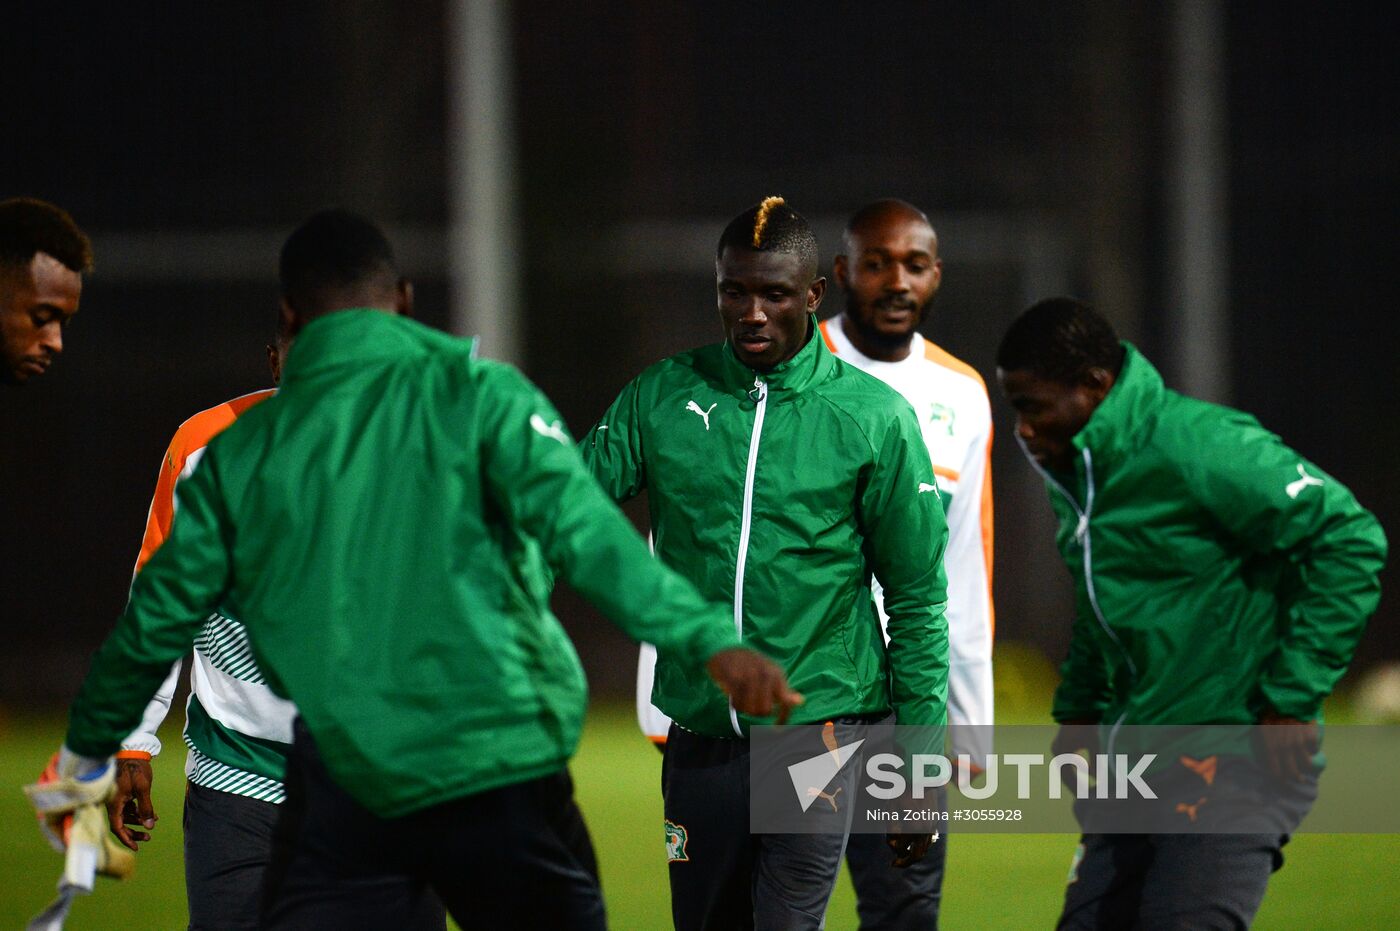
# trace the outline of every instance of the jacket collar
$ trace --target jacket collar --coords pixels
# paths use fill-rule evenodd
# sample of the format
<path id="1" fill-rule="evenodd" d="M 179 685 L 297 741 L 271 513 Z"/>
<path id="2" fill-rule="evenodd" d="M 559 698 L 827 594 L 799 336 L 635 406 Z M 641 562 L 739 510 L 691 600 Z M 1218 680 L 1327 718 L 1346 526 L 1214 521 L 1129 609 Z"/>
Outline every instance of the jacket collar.
<path id="1" fill-rule="evenodd" d="M 815 315 L 808 314 L 809 324 L 806 342 L 794 357 L 766 372 L 757 372 L 740 362 L 727 339 L 722 349 L 724 378 L 726 385 L 738 391 L 748 392 L 755 388 L 755 380 L 761 380 L 770 392 L 797 394 L 826 379 L 835 366 L 835 359 L 818 332 Z"/>
<path id="2" fill-rule="evenodd" d="M 1096 463 L 1111 463 L 1119 461 L 1141 448 L 1149 438 L 1156 414 L 1165 397 L 1166 389 L 1161 375 L 1133 345 L 1124 341 L 1125 356 L 1120 372 L 1113 386 L 1083 428 L 1071 441 L 1077 451 L 1089 448 Z"/>
<path id="3" fill-rule="evenodd" d="M 334 367 L 362 361 L 410 355 L 422 352 L 422 343 L 414 337 L 406 318 L 372 308 L 353 308 L 333 312 L 312 321 L 299 333 L 285 361 L 282 376 L 282 385 L 292 384 L 313 374 Z"/>

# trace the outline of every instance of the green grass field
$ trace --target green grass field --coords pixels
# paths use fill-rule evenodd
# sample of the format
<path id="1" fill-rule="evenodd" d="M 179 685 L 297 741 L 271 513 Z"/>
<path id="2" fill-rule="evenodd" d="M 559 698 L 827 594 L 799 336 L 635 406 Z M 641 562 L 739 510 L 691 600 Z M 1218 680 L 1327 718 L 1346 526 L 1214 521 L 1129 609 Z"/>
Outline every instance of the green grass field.
<path id="1" fill-rule="evenodd" d="M 611 926 L 620 930 L 670 928 L 659 787 L 660 757 L 636 732 L 630 705 L 603 705 L 592 708 L 582 746 L 572 768 L 580 802 L 597 846 Z M 1263 929 L 1400 928 L 1400 894 L 1394 884 L 1400 873 L 1400 836 L 1300 835 L 1287 847 L 1288 865 L 1274 880 L 1255 927 Z M 1053 925 L 1076 839 L 1062 835 L 958 835 L 950 849 L 943 926 L 953 929 L 1047 928 Z M 52 896 L 61 860 L 41 839 L 19 785 L 32 780 L 63 736 L 60 717 L 13 718 L 0 724 L 0 829 L 6 838 L 0 856 L 0 928 L 21 928 Z M 169 750 L 158 768 L 157 809 L 162 817 L 154 839 L 140 855 L 138 875 L 124 885 L 104 880 L 93 896 L 78 900 L 68 927 L 76 930 L 107 928 L 118 915 L 127 926 L 155 929 L 181 928 L 185 923 L 180 833 L 183 751 L 175 714 L 162 736 Z M 844 878 L 830 906 L 828 928 L 855 928 L 854 897 Z"/>

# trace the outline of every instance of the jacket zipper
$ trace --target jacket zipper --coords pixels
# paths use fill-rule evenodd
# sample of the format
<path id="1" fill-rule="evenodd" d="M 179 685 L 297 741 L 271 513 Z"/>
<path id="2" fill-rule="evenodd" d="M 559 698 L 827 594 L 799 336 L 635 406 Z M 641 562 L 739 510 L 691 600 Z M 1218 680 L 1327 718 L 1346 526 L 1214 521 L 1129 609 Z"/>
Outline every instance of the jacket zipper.
<path id="1" fill-rule="evenodd" d="M 1091 451 L 1086 447 L 1081 451 L 1086 471 L 1086 503 L 1082 509 L 1071 493 L 1032 457 L 1027 453 L 1027 457 L 1036 469 L 1066 500 L 1071 506 L 1078 518 L 1075 536 L 1082 549 L 1087 594 L 1097 622 L 1121 653 L 1133 681 L 1137 678 L 1136 666 L 1123 644 L 1107 623 L 1098 602 L 1092 567 L 1092 543 L 1090 524 L 1096 492 Z M 1111 759 L 1114 742 L 1128 712 L 1126 706 L 1111 728 L 1105 752 Z"/>
<path id="2" fill-rule="evenodd" d="M 748 393 L 757 403 L 755 418 L 749 448 L 742 506 L 740 536 L 737 556 L 734 595 L 734 620 L 736 631 L 742 641 L 743 635 L 743 592 L 746 562 L 752 522 L 752 510 L 755 474 L 761 434 L 766 409 L 767 389 L 761 378 L 756 376 L 753 389 Z M 737 737 L 744 737 L 732 699 L 729 703 L 729 713 L 732 727 Z"/>

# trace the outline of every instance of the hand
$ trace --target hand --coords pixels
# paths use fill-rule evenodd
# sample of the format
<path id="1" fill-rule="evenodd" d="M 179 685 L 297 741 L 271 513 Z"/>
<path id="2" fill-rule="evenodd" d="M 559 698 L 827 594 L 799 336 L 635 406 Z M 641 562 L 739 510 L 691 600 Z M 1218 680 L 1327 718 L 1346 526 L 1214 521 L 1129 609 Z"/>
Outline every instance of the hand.
<path id="1" fill-rule="evenodd" d="M 776 724 L 784 724 L 788 719 L 792 708 L 803 703 L 804 697 L 791 689 L 781 668 L 770 659 L 755 651 L 745 648 L 738 647 L 722 650 L 711 657 L 706 666 L 709 675 L 730 698 L 736 710 L 752 717 L 768 717 L 776 714 Z"/>
<path id="2" fill-rule="evenodd" d="M 1078 753 L 1082 750 L 1091 760 L 1099 751 L 1099 722 L 1085 718 L 1063 721 L 1051 745 L 1052 756 Z M 1067 786 L 1074 787 L 1075 783 L 1071 781 L 1076 778 L 1072 771 L 1063 767 L 1059 770 L 1062 780 Z"/>
<path id="3" fill-rule="evenodd" d="M 137 842 L 150 841 L 151 834 L 131 829 L 128 825 L 140 825 L 148 829 L 153 828 L 158 818 L 153 808 L 151 792 L 153 774 L 150 759 L 120 758 L 117 762 L 114 794 L 107 800 L 107 807 L 110 830 L 124 846 L 133 851 L 138 850 Z"/>
<path id="4" fill-rule="evenodd" d="M 933 835 L 929 833 L 904 834 L 898 824 L 892 824 L 887 831 L 886 842 L 894 854 L 893 867 L 903 869 L 922 859 L 933 842 Z"/>
<path id="5" fill-rule="evenodd" d="M 985 774 L 985 768 L 970 760 L 965 770 L 958 756 L 953 756 L 949 761 L 951 769 L 950 779 L 948 785 L 960 784 L 964 778 L 969 785 L 977 785 L 974 780 Z M 962 776 L 965 771 L 967 776 Z"/>
<path id="6" fill-rule="evenodd" d="M 1260 716 L 1259 724 L 1264 725 L 1260 730 L 1261 740 L 1266 761 L 1271 771 L 1279 778 L 1285 781 L 1304 781 L 1312 771 L 1312 759 L 1318 751 L 1320 743 L 1317 721 L 1306 721 L 1284 716 L 1270 708 Z"/>

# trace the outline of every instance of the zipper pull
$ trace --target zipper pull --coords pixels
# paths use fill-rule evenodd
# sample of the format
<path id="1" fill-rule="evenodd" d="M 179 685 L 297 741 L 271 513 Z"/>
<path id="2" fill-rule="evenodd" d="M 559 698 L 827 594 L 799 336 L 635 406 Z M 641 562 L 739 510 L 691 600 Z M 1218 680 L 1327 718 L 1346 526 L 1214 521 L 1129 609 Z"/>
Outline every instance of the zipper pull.
<path id="1" fill-rule="evenodd" d="M 766 393 L 765 389 L 766 387 L 761 377 L 755 377 L 754 387 L 747 392 L 749 398 L 756 403 L 762 401 Z"/>
<path id="2" fill-rule="evenodd" d="M 1078 522 L 1075 533 L 1076 542 L 1082 547 L 1089 530 L 1089 515 L 1086 513 L 1081 513 Z"/>

